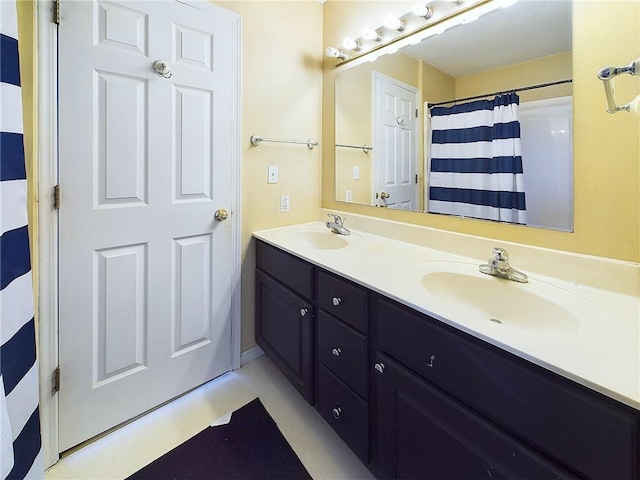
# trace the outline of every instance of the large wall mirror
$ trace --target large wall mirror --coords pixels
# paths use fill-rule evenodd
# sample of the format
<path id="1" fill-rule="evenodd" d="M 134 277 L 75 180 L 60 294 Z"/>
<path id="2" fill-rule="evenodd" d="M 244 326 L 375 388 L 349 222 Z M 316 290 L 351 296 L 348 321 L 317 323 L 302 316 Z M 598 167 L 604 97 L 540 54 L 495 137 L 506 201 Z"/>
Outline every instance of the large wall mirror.
<path id="1" fill-rule="evenodd" d="M 572 40 L 572 5 L 570 0 L 521 0 L 513 5 L 492 11 L 472 22 L 460 24 L 390 54 L 383 55 L 369 61 L 347 63 L 335 74 L 335 169 L 336 201 L 495 220 L 563 231 L 573 231 Z M 442 140 L 432 132 L 443 128 L 435 112 L 450 114 L 462 123 L 446 127 L 452 131 L 469 127 L 458 113 L 477 103 L 507 97 L 514 89 L 517 96 L 516 113 L 519 132 L 513 156 L 521 158 L 520 170 L 503 170 L 496 158 L 503 155 L 494 151 L 489 183 L 498 180 L 499 186 L 473 187 L 480 177 L 474 167 L 441 168 L 448 156 L 459 159 L 459 153 L 443 154 L 436 145 Z M 484 216 L 481 208 L 468 212 L 438 208 L 442 200 L 436 197 L 437 185 L 454 177 L 451 189 L 495 191 L 514 190 L 510 193 L 524 199 L 525 220 Z M 519 187 L 503 187 L 511 182 Z M 473 151 L 471 157 L 483 156 Z"/>

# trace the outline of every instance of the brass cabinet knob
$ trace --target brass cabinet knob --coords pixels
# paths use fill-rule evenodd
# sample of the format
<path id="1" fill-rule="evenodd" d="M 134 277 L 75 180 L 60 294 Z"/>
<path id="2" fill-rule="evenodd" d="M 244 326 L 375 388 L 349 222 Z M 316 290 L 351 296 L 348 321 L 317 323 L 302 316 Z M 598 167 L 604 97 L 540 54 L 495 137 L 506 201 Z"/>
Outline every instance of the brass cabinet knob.
<path id="1" fill-rule="evenodd" d="M 333 356 L 338 357 L 339 357 L 341 353 L 341 349 L 339 348 L 334 348 L 332 351 Z"/>
<path id="2" fill-rule="evenodd" d="M 333 297 L 332 300 L 332 304 L 335 306 L 339 306 L 341 304 L 342 300 L 340 297 Z"/>
<path id="3" fill-rule="evenodd" d="M 374 368 L 378 374 L 383 374 L 385 367 L 383 363 L 376 363 L 374 366 Z"/>
<path id="4" fill-rule="evenodd" d="M 224 221 L 228 219 L 229 215 L 226 209 L 219 209 L 214 213 L 214 218 L 218 221 Z"/>
<path id="5" fill-rule="evenodd" d="M 332 413 L 333 416 L 336 420 L 340 418 L 341 412 L 341 408 L 339 407 L 335 407 L 337 408 L 333 408 Z"/>

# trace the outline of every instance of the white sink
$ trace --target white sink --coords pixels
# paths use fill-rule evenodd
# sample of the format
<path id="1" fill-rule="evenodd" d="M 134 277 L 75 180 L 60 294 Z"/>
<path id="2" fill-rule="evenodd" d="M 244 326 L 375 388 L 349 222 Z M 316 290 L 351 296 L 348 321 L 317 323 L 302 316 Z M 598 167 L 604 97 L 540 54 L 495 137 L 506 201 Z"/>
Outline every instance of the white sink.
<path id="1" fill-rule="evenodd" d="M 328 231 L 326 232 L 306 231 L 304 232 L 299 232 L 291 234 L 291 240 L 302 245 L 303 246 L 318 249 L 338 249 L 343 248 L 349 245 L 345 237 L 337 234 L 334 234 Z"/>
<path id="2" fill-rule="evenodd" d="M 478 265 L 459 262 L 443 262 L 436 261 L 413 264 L 407 271 L 411 280 L 418 283 L 430 295 L 459 312 L 463 312 L 475 321 L 490 322 L 498 326 L 521 329 L 533 332 L 548 334 L 572 334 L 579 331 L 585 318 L 593 316 L 594 305 L 583 298 L 568 291 L 545 282 L 533 279 L 524 284 L 483 274 L 478 271 Z"/>
<path id="3" fill-rule="evenodd" d="M 323 225 L 322 229 L 311 227 L 283 233 L 281 238 L 283 243 L 291 245 L 293 247 L 314 250 L 336 250 L 345 248 L 354 243 L 360 244 L 364 241 L 361 236 L 353 233 L 347 236 L 333 233 Z"/>

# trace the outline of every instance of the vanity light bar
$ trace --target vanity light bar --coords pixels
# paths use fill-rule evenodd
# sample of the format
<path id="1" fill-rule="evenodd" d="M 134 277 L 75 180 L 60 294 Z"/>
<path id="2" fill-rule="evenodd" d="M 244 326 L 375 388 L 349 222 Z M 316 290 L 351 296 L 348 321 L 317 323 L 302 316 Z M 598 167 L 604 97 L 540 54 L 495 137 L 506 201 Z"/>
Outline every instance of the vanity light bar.
<path id="1" fill-rule="evenodd" d="M 424 20 L 411 12 L 399 18 L 406 23 L 406 30 L 392 39 L 380 42 L 376 45 L 372 45 L 364 39 L 358 39 L 363 45 L 362 51 L 356 53 L 346 60 L 340 62 L 335 66 L 340 67 L 348 62 L 351 67 L 373 60 L 389 53 L 397 52 L 401 48 L 418 43 L 427 38 L 441 33 L 464 22 L 468 23 L 472 19 L 479 18 L 499 8 L 506 8 L 516 3 L 516 0 L 467 0 L 460 6 L 450 2 L 438 4 L 427 24 L 424 24 Z M 362 58 L 366 53 L 368 54 L 366 58 Z"/>
<path id="2" fill-rule="evenodd" d="M 367 27 L 363 30 L 361 37 L 353 40 L 359 45 L 359 49 L 350 49 L 345 46 L 346 50 L 351 50 L 356 53 L 349 56 L 343 53 L 344 58 L 341 56 L 329 55 L 327 50 L 327 55 L 339 59 L 337 66 L 348 62 L 352 62 L 369 52 L 378 51 L 377 57 L 418 42 L 425 38 L 442 32 L 454 26 L 464 22 L 469 22 L 499 8 L 504 8 L 517 2 L 517 0 L 466 0 L 462 2 L 439 2 L 437 8 L 431 7 L 432 2 L 422 2 L 414 5 L 412 11 L 400 17 L 387 16 L 382 27 L 375 29 Z M 388 48 L 393 44 L 395 48 Z"/>

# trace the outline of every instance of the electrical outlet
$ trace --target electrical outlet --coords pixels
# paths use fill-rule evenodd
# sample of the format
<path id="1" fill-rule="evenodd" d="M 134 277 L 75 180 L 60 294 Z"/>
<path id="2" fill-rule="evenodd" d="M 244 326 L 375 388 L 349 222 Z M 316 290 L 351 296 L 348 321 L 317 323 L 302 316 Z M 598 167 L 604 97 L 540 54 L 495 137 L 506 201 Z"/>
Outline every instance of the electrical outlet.
<path id="1" fill-rule="evenodd" d="M 351 203 L 352 203 L 352 190 L 348 189 L 346 191 L 346 202 Z"/>
<path id="2" fill-rule="evenodd" d="M 289 195 L 281 195 L 280 198 L 280 212 L 282 213 L 291 211 L 290 210 L 290 199 Z"/>
<path id="3" fill-rule="evenodd" d="M 353 178 L 354 180 L 358 180 L 359 178 L 359 166 L 353 166 Z"/>
<path id="4" fill-rule="evenodd" d="M 269 184 L 273 184 L 278 183 L 278 166 L 276 165 L 269 165 L 268 168 L 268 182 Z"/>

